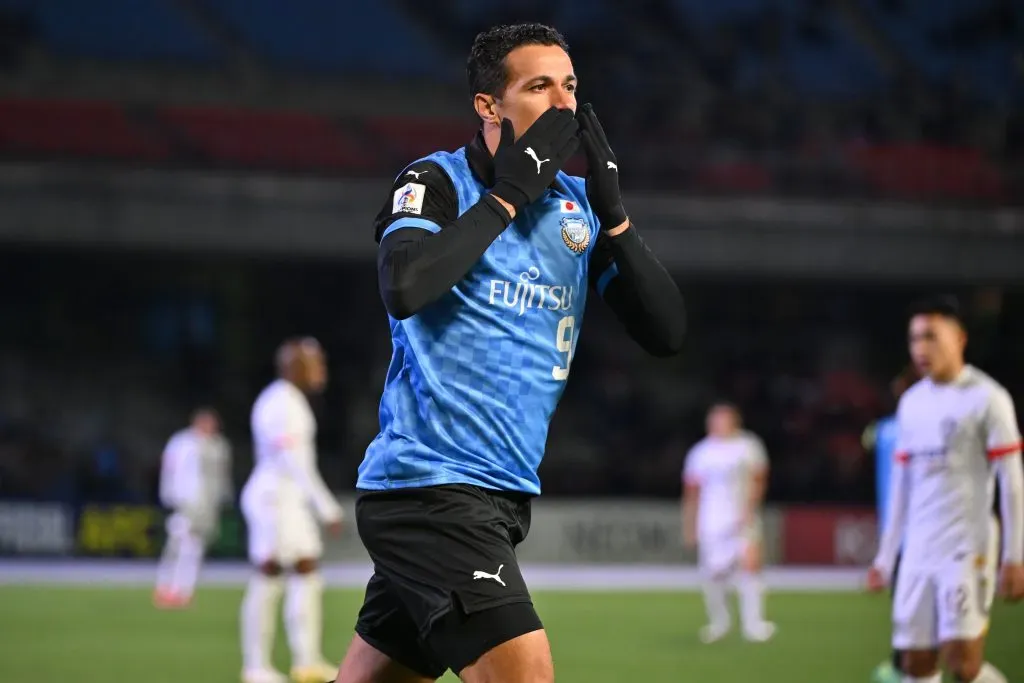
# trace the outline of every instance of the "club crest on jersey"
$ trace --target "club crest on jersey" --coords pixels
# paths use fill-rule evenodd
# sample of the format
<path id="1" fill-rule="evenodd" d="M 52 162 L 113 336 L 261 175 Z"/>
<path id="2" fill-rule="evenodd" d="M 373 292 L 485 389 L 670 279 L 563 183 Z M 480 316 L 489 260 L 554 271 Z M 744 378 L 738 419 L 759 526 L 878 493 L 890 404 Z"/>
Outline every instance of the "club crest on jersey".
<path id="1" fill-rule="evenodd" d="M 590 234 L 589 227 L 585 219 L 581 217 L 565 217 L 560 220 L 561 228 L 561 234 L 564 244 L 572 251 L 577 254 L 581 254 L 586 251 L 590 243 Z"/>

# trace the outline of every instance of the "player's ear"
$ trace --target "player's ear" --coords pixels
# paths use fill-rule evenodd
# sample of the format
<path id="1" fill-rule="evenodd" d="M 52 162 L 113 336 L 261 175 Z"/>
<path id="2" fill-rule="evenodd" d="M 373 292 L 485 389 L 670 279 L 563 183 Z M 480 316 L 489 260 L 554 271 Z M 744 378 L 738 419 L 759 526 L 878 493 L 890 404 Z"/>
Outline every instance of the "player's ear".
<path id="1" fill-rule="evenodd" d="M 482 121 L 496 125 L 500 125 L 500 118 L 497 112 L 496 102 L 495 98 L 491 95 L 483 93 L 477 93 L 474 97 L 474 109 Z"/>

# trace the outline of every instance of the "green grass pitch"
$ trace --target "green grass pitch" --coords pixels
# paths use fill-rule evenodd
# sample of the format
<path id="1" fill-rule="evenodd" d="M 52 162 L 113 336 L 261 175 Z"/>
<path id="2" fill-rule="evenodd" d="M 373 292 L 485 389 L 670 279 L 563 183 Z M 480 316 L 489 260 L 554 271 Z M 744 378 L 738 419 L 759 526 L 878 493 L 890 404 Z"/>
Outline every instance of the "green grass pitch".
<path id="1" fill-rule="evenodd" d="M 746 644 L 736 635 L 718 644 L 704 647 L 695 636 L 705 616 L 699 594 L 675 592 L 566 592 L 538 591 L 535 598 L 551 640 L 559 683 L 703 683 L 866 683 L 874 666 L 887 655 L 889 633 L 887 598 L 850 593 L 773 593 L 768 598 L 768 615 L 780 625 L 776 639 L 766 644 Z M 147 589 L 107 587 L 85 588 L 0 586 L 0 683 L 237 683 L 240 670 L 237 619 L 242 590 L 233 588 L 205 588 L 191 608 L 177 613 L 154 610 Z M 996 606 L 987 656 L 1015 683 L 1024 683 L 1024 606 Z M 325 595 L 325 655 L 335 659 L 342 658 L 361 599 L 359 590 L 329 590 Z M 279 625 L 275 662 L 285 672 L 289 662 L 283 632 Z M 457 680 L 450 674 L 443 681 Z"/>

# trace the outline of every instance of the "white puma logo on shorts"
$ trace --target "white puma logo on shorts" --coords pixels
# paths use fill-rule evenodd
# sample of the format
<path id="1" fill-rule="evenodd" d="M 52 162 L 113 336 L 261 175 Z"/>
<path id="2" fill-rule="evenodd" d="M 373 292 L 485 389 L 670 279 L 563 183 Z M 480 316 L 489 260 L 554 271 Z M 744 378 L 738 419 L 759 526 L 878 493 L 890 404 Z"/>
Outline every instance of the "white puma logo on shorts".
<path id="1" fill-rule="evenodd" d="M 502 563 L 498 568 L 496 573 L 492 574 L 478 570 L 473 572 L 473 580 L 490 579 L 495 581 L 503 586 L 507 586 L 500 576 L 502 570 L 504 565 Z"/>

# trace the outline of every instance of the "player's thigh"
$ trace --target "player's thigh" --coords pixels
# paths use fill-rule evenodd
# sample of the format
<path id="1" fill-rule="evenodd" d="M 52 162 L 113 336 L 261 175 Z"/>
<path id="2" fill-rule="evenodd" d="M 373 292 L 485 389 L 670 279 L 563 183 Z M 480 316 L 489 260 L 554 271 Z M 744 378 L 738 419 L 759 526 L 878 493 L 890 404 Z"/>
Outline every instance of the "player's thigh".
<path id="1" fill-rule="evenodd" d="M 263 504 L 243 506 L 243 513 L 246 522 L 247 532 L 248 555 L 251 562 L 255 565 L 261 565 L 269 561 L 280 561 L 280 546 L 283 536 L 277 506 L 268 502 Z"/>
<path id="2" fill-rule="evenodd" d="M 752 525 L 750 529 L 743 534 L 740 542 L 741 546 L 740 562 L 743 569 L 749 572 L 760 572 L 763 566 L 763 529 L 761 520 L 757 519 Z"/>
<path id="3" fill-rule="evenodd" d="M 427 676 L 409 668 L 368 643 L 363 637 L 358 634 L 353 637 L 340 666 L 336 683 L 430 683 L 436 680 L 437 676 Z"/>
<path id="4" fill-rule="evenodd" d="M 698 562 L 703 575 L 710 579 L 718 579 L 732 573 L 740 562 L 742 557 L 742 543 L 738 538 L 729 536 L 714 536 L 700 540 L 698 548 Z"/>
<path id="5" fill-rule="evenodd" d="M 487 651 L 476 660 L 458 672 L 459 677 L 466 683 L 554 683 L 554 668 L 548 639 L 544 629 L 529 632 L 502 643 Z"/>
<path id="6" fill-rule="evenodd" d="M 440 677 L 447 668 L 426 646 L 420 637 L 419 629 L 389 580 L 376 572 L 368 582 L 355 627 L 357 637 L 346 656 L 341 668 L 343 683 L 361 682 L 366 680 L 377 681 L 372 675 L 379 675 L 383 681 L 402 680 L 403 672 L 410 672 L 409 681 L 432 680 Z"/>
<path id="7" fill-rule="evenodd" d="M 741 545 L 740 564 L 744 571 L 751 573 L 759 573 L 763 567 L 763 554 L 761 540 L 759 536 L 746 538 Z"/>
<path id="8" fill-rule="evenodd" d="M 300 560 L 319 560 L 323 554 L 322 537 L 318 523 L 309 508 L 300 502 L 282 506 L 280 518 L 280 523 L 282 531 L 279 543 L 282 563 L 290 565 Z"/>
<path id="9" fill-rule="evenodd" d="M 219 511 L 215 508 L 211 506 L 202 506 L 190 511 L 188 516 L 191 536 L 204 545 L 213 541 L 219 532 Z"/>
<path id="10" fill-rule="evenodd" d="M 893 596 L 892 612 L 893 622 L 892 644 L 894 648 L 902 650 L 927 651 L 937 651 L 940 641 L 938 636 L 937 621 L 938 617 L 937 608 L 937 583 L 932 572 L 927 570 L 918 570 L 905 566 L 901 570 L 899 580 Z"/>
<path id="11" fill-rule="evenodd" d="M 528 602 L 516 602 L 467 613 L 459 604 L 435 623 L 426 639 L 427 645 L 445 665 L 465 680 L 489 681 L 496 680 L 541 682 L 550 680 L 552 668 L 550 651 L 542 624 L 532 604 Z M 504 671 L 504 678 L 493 675 Z"/>
<path id="12" fill-rule="evenodd" d="M 987 555 L 980 555 L 952 562 L 943 567 L 939 572 L 938 619 L 938 636 L 942 643 L 966 643 L 960 650 L 967 652 L 974 647 L 968 644 L 981 638 L 987 633 L 995 581 L 994 570 Z"/>
<path id="13" fill-rule="evenodd" d="M 187 515 L 181 512 L 176 510 L 167 517 L 165 524 L 165 530 L 169 539 L 180 539 L 190 535 L 192 532 L 192 525 Z"/>
<path id="14" fill-rule="evenodd" d="M 928 649 L 914 649 L 902 650 L 901 669 L 904 674 L 915 678 L 928 679 L 939 670 L 940 654 L 938 649 Z"/>
<path id="15" fill-rule="evenodd" d="M 440 664 L 457 671 L 500 644 L 541 628 L 516 557 L 514 546 L 524 538 L 529 526 L 529 505 L 512 496 L 464 486 L 448 486 L 362 496 L 357 504 L 357 523 L 361 539 L 373 561 L 375 570 L 416 628 L 416 635 L 425 642 Z"/>

